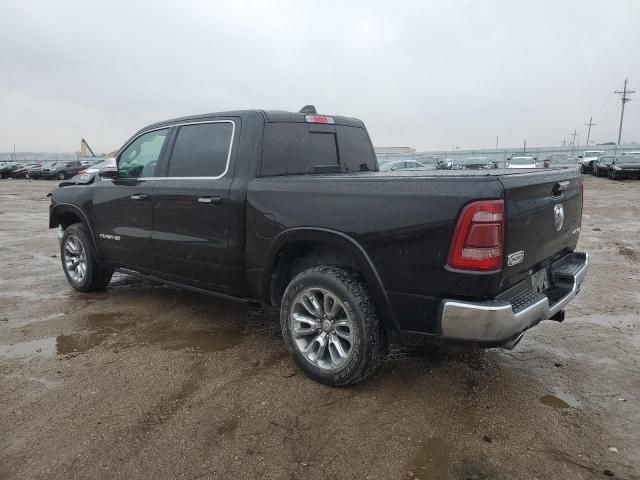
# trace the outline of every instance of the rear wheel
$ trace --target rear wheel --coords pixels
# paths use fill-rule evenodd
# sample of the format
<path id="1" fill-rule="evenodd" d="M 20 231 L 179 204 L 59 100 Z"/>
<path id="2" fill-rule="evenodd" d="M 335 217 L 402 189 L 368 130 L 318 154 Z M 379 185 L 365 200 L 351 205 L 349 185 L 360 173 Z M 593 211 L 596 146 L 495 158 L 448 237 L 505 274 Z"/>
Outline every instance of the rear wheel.
<path id="1" fill-rule="evenodd" d="M 60 173 L 58 176 L 58 179 L 63 180 L 65 179 L 65 177 L 64 173 Z"/>
<path id="2" fill-rule="evenodd" d="M 89 233 L 83 224 L 77 223 L 66 228 L 63 234 L 60 245 L 61 259 L 64 272 L 70 285 L 75 289 L 82 292 L 86 292 L 102 290 L 107 286 L 111 279 L 113 273 L 112 269 L 104 267 L 98 262 Z"/>
<path id="3" fill-rule="evenodd" d="M 323 384 L 338 386 L 356 383 L 372 373 L 381 365 L 386 355 L 387 347 L 386 335 L 380 324 L 371 296 L 364 282 L 358 274 L 338 267 L 321 266 L 305 270 L 294 278 L 286 289 L 281 307 L 281 327 L 286 347 L 299 367 L 311 378 Z"/>

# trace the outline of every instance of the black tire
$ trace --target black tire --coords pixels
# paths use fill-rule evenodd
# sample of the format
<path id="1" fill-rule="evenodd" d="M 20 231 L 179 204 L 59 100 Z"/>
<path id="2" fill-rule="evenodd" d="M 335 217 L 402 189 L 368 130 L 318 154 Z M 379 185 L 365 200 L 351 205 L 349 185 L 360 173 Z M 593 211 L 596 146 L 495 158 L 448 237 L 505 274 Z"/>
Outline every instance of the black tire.
<path id="1" fill-rule="evenodd" d="M 378 369 L 386 357 L 388 346 L 386 334 L 380 322 L 370 293 L 365 283 L 359 274 L 337 267 L 319 266 L 302 271 L 289 284 L 283 297 L 280 316 L 282 332 L 287 350 L 291 353 L 296 363 L 310 378 L 325 385 L 340 386 L 357 383 Z M 323 369 L 306 358 L 297 343 L 291 330 L 295 301 L 304 292 L 314 288 L 321 289 L 329 292 L 341 302 L 344 307 L 344 312 L 351 320 L 353 330 L 349 355 L 342 365 L 332 370 Z M 329 344 L 327 350 L 331 349 Z"/>
<path id="2" fill-rule="evenodd" d="M 65 175 L 64 173 L 60 173 L 58 176 L 58 179 L 61 180 L 65 180 Z"/>
<path id="3" fill-rule="evenodd" d="M 60 244 L 60 256 L 64 273 L 70 285 L 75 289 L 81 292 L 88 292 L 104 290 L 109 283 L 113 274 L 113 270 L 102 265 L 98 261 L 90 235 L 85 226 L 79 222 L 71 225 L 65 229 Z M 81 277 L 76 270 L 72 270 L 73 264 L 69 266 L 67 261 L 73 261 L 74 255 L 71 251 L 69 244 L 71 241 L 75 244 L 80 243 L 83 248 L 79 251 L 84 253 L 84 273 Z"/>

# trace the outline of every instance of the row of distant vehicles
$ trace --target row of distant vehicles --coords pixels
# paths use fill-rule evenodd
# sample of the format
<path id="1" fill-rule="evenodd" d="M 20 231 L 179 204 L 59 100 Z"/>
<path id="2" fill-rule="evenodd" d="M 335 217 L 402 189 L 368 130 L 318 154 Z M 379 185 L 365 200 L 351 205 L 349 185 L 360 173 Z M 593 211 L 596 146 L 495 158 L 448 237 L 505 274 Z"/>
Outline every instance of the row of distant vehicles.
<path id="1" fill-rule="evenodd" d="M 463 159 L 455 159 L 449 158 L 441 159 L 434 157 L 419 157 L 412 159 L 379 160 L 381 171 L 416 170 L 466 170 L 495 169 L 499 168 L 498 162 L 488 157 L 474 157 L 476 156 Z M 579 163 L 577 157 L 565 154 L 553 154 L 545 158 L 543 165 L 546 168 L 557 167 L 572 167 L 579 168 Z M 524 155 L 513 155 L 506 160 L 506 168 L 513 169 L 524 169 L 539 168 L 536 156 Z"/>
<path id="2" fill-rule="evenodd" d="M 567 168 L 574 167 L 580 169 L 582 173 L 591 173 L 595 176 L 601 177 L 605 176 L 612 179 L 623 178 L 640 178 L 640 152 L 625 152 L 618 156 L 607 154 L 603 151 L 586 151 L 577 157 L 567 154 L 552 154 L 546 157 L 542 164 L 542 168 Z M 10 178 L 50 179 L 65 180 L 75 176 L 98 171 L 103 159 L 83 160 L 27 163 L 6 161 L 0 162 L 0 179 Z M 442 159 L 435 157 L 418 157 L 418 159 L 407 159 L 379 160 L 380 171 L 454 170 L 498 169 L 498 162 L 487 157 L 470 157 L 463 159 Z M 514 155 L 506 159 L 506 169 L 526 169 L 539 168 L 537 157 L 529 155 Z"/>
<path id="3" fill-rule="evenodd" d="M 581 171 L 586 174 L 590 173 L 595 176 L 600 177 L 607 177 L 614 180 L 619 179 L 635 178 L 640 179 L 640 151 L 636 151 L 624 152 L 617 156 L 607 154 L 603 151 L 586 151 L 581 158 Z"/>
<path id="4" fill-rule="evenodd" d="M 88 169 L 94 168 L 102 159 L 93 160 L 76 160 L 33 162 L 20 162 L 6 161 L 0 162 L 0 178 L 4 179 L 11 178 L 50 179 L 65 180 L 71 178 L 79 174 L 85 173 Z"/>

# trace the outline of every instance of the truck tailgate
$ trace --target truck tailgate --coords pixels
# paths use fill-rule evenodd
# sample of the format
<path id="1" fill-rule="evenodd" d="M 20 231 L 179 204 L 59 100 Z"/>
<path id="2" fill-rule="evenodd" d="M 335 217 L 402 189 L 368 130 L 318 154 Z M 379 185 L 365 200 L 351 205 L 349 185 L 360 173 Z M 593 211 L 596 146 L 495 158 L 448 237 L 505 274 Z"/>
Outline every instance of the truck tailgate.
<path id="1" fill-rule="evenodd" d="M 580 231 L 582 208 L 582 179 L 577 169 L 546 169 L 542 171 L 533 171 L 525 173 L 500 176 L 504 188 L 505 208 L 505 243 L 502 284 L 503 288 L 512 285 L 525 276 L 529 270 L 536 270 L 556 259 L 559 255 L 575 249 Z"/>

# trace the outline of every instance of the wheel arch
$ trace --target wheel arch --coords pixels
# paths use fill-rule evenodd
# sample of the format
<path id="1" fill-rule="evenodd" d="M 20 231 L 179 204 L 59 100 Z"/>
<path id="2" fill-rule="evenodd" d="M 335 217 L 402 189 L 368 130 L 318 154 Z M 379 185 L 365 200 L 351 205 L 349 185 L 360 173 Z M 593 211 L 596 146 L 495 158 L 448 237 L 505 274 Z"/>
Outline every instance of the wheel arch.
<path id="1" fill-rule="evenodd" d="M 50 211 L 49 218 L 49 228 L 55 228 L 61 225 L 64 230 L 70 225 L 74 223 L 81 223 L 85 225 L 89 232 L 95 252 L 99 252 L 92 226 L 91 226 L 85 213 L 76 205 L 64 203 L 60 203 L 53 206 Z"/>
<path id="2" fill-rule="evenodd" d="M 377 309 L 384 326 L 388 329 L 399 329 L 398 325 L 392 310 L 390 301 L 381 279 L 371 259 L 361 245 L 353 238 L 341 232 L 317 227 L 295 227 L 281 232 L 272 242 L 267 255 L 261 283 L 262 295 L 265 301 L 274 305 L 278 305 L 289 282 L 297 273 L 296 268 L 302 265 L 306 267 L 315 266 L 321 261 L 325 264 L 352 268 L 361 274 L 370 290 Z"/>

